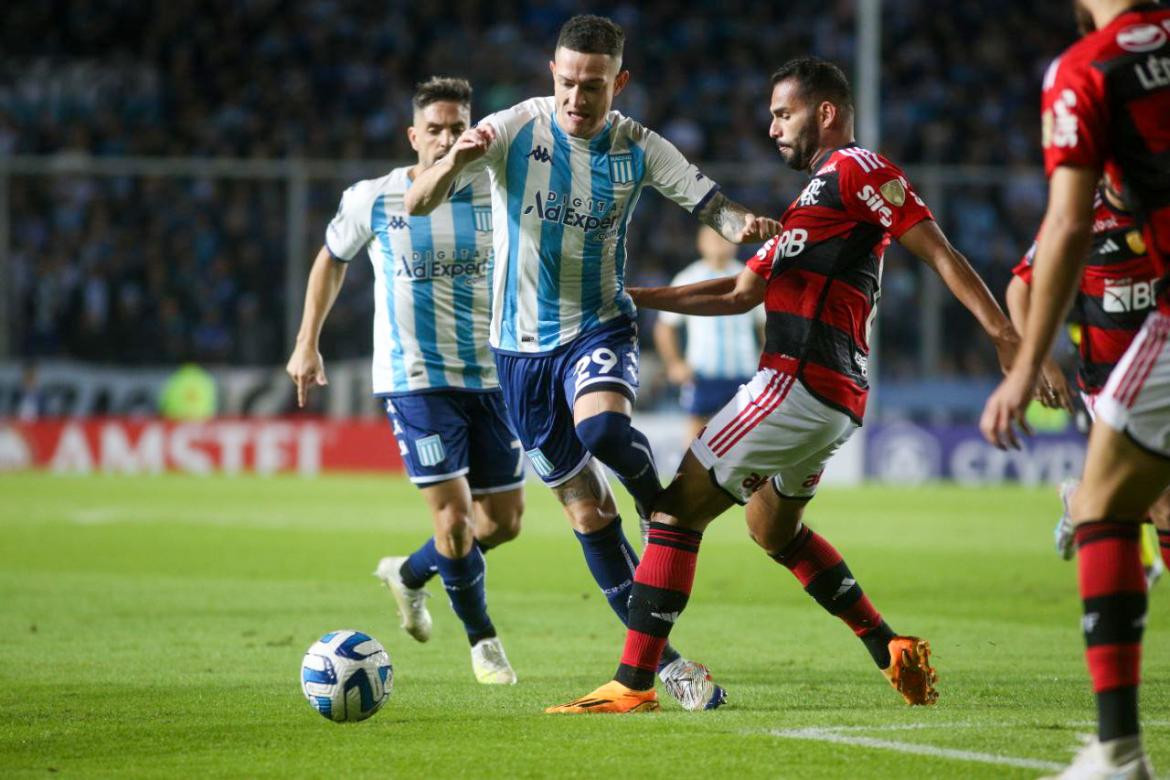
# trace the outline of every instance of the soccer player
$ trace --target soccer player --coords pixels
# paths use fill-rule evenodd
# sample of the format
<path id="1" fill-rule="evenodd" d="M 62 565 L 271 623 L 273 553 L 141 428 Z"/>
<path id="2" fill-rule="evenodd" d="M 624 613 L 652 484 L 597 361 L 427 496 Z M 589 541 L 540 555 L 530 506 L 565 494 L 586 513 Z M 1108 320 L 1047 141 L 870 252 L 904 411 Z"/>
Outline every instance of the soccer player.
<path id="1" fill-rule="evenodd" d="M 691 427 L 688 442 L 697 436 L 708 418 L 733 396 L 739 386 L 748 382 L 756 370 L 764 320 L 764 308 L 756 307 L 749 313 L 715 319 L 664 312 L 659 315 L 654 330 L 654 341 L 670 381 L 681 386 L 680 403 L 690 415 Z M 700 257 L 677 274 L 670 283 L 673 287 L 701 281 L 736 276 L 745 266 L 735 258 L 735 246 L 711 228 L 704 226 L 699 231 L 697 245 Z M 679 348 L 679 331 L 685 327 L 686 336 L 685 360 Z"/>
<path id="2" fill-rule="evenodd" d="M 1158 276 L 1148 255 L 1141 232 L 1132 215 L 1124 206 L 1120 191 L 1103 179 L 1094 198 L 1091 247 L 1072 312 L 1072 318 L 1079 333 L 1079 353 L 1078 382 L 1085 407 L 1092 419 L 1096 400 L 1108 377 L 1140 329 L 1147 315 L 1154 306 L 1154 290 Z M 1014 270 L 1006 294 L 1009 313 L 1016 328 L 1022 332 L 1026 329 L 1033 261 L 1036 248 L 1035 242 Z M 1072 559 L 1074 531 L 1068 504 L 1079 481 L 1068 480 L 1060 487 L 1064 512 L 1057 524 L 1054 534 L 1057 551 L 1065 560 Z M 1156 533 L 1143 533 L 1141 555 L 1148 588 L 1163 574 L 1164 565 L 1159 555 Z M 1170 493 L 1163 493 L 1151 508 L 1150 516 L 1156 528 L 1170 531 Z M 1068 408 L 1070 404 L 1063 376 L 1050 358 L 1042 371 L 1052 386 L 1060 388 L 1060 399 L 1049 399 Z"/>
<path id="3" fill-rule="evenodd" d="M 495 228 L 494 286 L 490 336 L 509 417 L 537 474 L 556 493 L 582 546 L 591 572 L 615 612 L 625 623 L 637 556 L 624 535 L 613 496 L 597 461 L 610 467 L 633 497 L 643 517 L 661 490 L 649 442 L 631 423 L 631 410 L 638 384 L 638 345 L 634 305 L 625 289 L 626 231 L 642 188 L 653 187 L 734 242 L 761 241 L 778 230 L 775 221 L 760 219 L 729 199 L 668 141 L 610 107 L 631 76 L 621 66 L 625 33 L 609 19 L 586 15 L 573 17 L 561 28 L 551 66 L 555 96 L 530 99 L 485 119 L 458 140 L 448 155 L 417 178 L 405 201 L 411 214 L 429 213 L 465 181 L 486 169 L 490 178 Z M 725 697 L 704 666 L 687 661 L 669 648 L 656 668 L 668 691 L 688 709 L 716 708 Z"/>
<path id="4" fill-rule="evenodd" d="M 518 442 L 506 421 L 503 399 L 487 345 L 488 294 L 486 280 L 492 252 L 490 198 L 485 177 L 471 180 L 429 217 L 408 217 L 402 199 L 415 179 L 445 154 L 469 124 L 472 89 L 464 79 L 434 78 L 419 85 L 413 99 L 413 122 L 406 132 L 418 159 L 415 165 L 395 169 L 381 178 L 361 181 L 346 190 L 310 273 L 302 322 L 287 370 L 296 385 L 301 407 L 311 386 L 327 384 L 317 339 L 343 281 L 349 261 L 365 247 L 375 272 L 373 391 L 383 400 L 410 479 L 420 490 L 433 519 L 434 536 L 408 557 L 383 557 L 375 573 L 389 588 L 397 601 L 403 628 L 418 641 L 429 640 L 432 619 L 425 605 L 425 583 L 437 572 L 470 641 L 473 672 L 481 684 L 511 684 L 517 681 L 486 608 L 484 550 L 512 539 L 519 533 L 523 504 L 523 462 Z"/>
<path id="5" fill-rule="evenodd" d="M 792 572 L 813 599 L 852 628 L 887 679 L 910 705 L 931 704 L 937 697 L 927 641 L 895 633 L 872 604 L 837 549 L 801 521 L 827 461 L 861 423 L 866 404 L 869 335 L 879 299 L 882 256 L 891 239 L 897 240 L 936 271 L 992 338 L 1002 363 L 1008 363 L 1019 337 L 976 273 L 948 241 L 901 171 L 887 159 L 854 143 L 852 93 L 839 67 L 814 57 L 790 61 L 772 75 L 770 134 L 788 166 L 811 174 L 807 185 L 782 216 L 783 232 L 764 246 L 736 278 L 631 291 L 640 306 L 698 315 L 744 313 L 763 301 L 767 318 L 765 344 L 756 376 L 713 418 L 691 447 L 672 482 L 656 505 L 642 562 L 635 574 L 626 644 L 615 678 L 586 696 L 548 711 L 570 713 L 644 711 L 658 707 L 650 670 L 687 603 L 693 583 L 698 551 L 704 528 L 733 504 L 745 504 L 749 533 L 771 558 Z"/>
<path id="6" fill-rule="evenodd" d="M 1091 239 L 1094 191 L 1103 174 L 1121 186 L 1127 205 L 1142 226 L 1144 243 L 1163 282 L 1170 262 L 1170 155 L 1170 8 L 1131 0 L 1077 0 L 1076 15 L 1084 36 L 1050 66 L 1043 84 L 1043 147 L 1049 183 L 1048 206 L 1035 256 L 1028 326 L 1016 363 L 988 401 L 980 422 L 985 438 L 1002 448 L 1019 446 L 1014 424 L 1026 430 L 1022 417 L 1032 386 L 1076 291 Z M 1098 738 L 1083 749 L 1061 778 L 1147 778 L 1154 773 L 1141 741 L 1138 708 L 1141 645 L 1147 605 L 1146 584 L 1140 561 L 1140 524 L 1170 481 L 1170 290 L 1163 284 L 1156 294 L 1156 311 L 1150 314 L 1097 397 L 1082 481 L 1072 498 L 1087 663 L 1097 704 Z M 1164 558 L 1170 545 L 1170 533 L 1160 534 Z"/>

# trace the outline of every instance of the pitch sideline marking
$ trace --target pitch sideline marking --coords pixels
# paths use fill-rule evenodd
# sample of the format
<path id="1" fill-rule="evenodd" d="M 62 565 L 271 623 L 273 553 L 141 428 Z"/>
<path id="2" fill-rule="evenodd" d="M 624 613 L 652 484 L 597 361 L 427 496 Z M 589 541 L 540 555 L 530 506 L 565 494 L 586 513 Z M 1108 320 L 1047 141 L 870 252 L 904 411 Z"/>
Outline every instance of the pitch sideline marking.
<path id="1" fill-rule="evenodd" d="M 806 728 L 804 729 L 768 730 L 769 734 L 781 738 L 824 742 L 874 748 L 910 754 L 963 761 L 1041 770 L 1058 770 L 1064 768 L 1065 764 L 1048 761 L 999 755 L 990 753 L 952 749 L 920 744 L 894 741 L 862 736 L 851 736 L 829 728 Z"/>

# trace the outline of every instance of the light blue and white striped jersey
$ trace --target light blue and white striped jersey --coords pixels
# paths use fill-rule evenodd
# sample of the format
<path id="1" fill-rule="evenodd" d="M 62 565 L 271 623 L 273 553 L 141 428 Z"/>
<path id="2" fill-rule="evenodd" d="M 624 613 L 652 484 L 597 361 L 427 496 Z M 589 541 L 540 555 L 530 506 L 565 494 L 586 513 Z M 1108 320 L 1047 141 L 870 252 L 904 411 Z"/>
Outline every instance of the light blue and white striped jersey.
<path id="1" fill-rule="evenodd" d="M 487 341 L 490 301 L 487 279 L 492 261 L 492 215 L 487 177 L 473 178 L 428 216 L 409 216 L 404 209 L 404 194 L 412 183 L 405 166 L 381 178 L 358 182 L 343 193 L 339 210 L 327 228 L 325 244 L 334 257 L 347 262 L 366 246 L 375 274 L 374 354 L 372 364 L 373 390 L 378 394 L 446 388 L 484 390 L 498 388 L 498 379 Z"/>
<path id="2" fill-rule="evenodd" d="M 624 289 L 627 226 L 643 187 L 650 186 L 688 210 L 698 211 L 719 188 L 665 139 L 615 110 L 609 113 L 605 128 L 592 139 L 573 138 L 556 125 L 553 97 L 531 99 L 481 120 L 495 128 L 496 137 L 483 157 L 468 165 L 456 183 L 457 187 L 486 168 L 490 178 L 496 236 L 490 345 L 503 352 L 540 353 L 551 351 L 621 315 L 633 316 L 636 308 Z"/>
<path id="3" fill-rule="evenodd" d="M 758 305 L 748 313 L 718 317 L 687 315 L 670 312 L 659 312 L 659 321 L 672 326 L 684 325 L 686 334 L 685 360 L 696 374 L 711 378 L 741 378 L 753 376 L 757 371 L 762 346 L 759 340 L 760 329 L 764 326 L 766 315 L 763 305 Z M 673 278 L 670 286 L 678 286 L 738 275 L 746 266 L 735 259 L 719 271 L 700 259 L 686 267 Z"/>

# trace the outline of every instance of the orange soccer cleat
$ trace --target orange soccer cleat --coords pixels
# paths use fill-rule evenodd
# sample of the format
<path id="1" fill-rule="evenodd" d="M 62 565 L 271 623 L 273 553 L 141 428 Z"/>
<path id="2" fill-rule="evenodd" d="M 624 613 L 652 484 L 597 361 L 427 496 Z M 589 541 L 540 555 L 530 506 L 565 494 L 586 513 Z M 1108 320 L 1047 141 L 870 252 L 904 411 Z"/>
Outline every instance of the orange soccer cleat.
<path id="1" fill-rule="evenodd" d="M 937 681 L 937 674 L 930 664 L 930 649 L 928 641 L 913 636 L 895 636 L 888 644 L 891 660 L 890 666 L 882 671 L 891 684 L 903 697 L 909 705 L 933 705 L 938 699 L 938 693 L 934 686 Z"/>
<path id="2" fill-rule="evenodd" d="M 647 712 L 658 710 L 659 705 L 656 693 L 653 689 L 642 691 L 631 689 L 616 681 L 610 681 L 587 695 L 564 704 L 547 708 L 546 713 L 568 714 L 621 713 Z"/>

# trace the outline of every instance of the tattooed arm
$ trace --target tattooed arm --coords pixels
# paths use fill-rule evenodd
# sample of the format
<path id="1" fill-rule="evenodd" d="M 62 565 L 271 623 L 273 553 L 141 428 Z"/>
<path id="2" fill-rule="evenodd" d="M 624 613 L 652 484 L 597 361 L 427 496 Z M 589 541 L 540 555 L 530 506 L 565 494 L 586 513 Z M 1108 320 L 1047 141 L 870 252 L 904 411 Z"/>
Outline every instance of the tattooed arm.
<path id="1" fill-rule="evenodd" d="M 737 243 L 748 243 L 764 241 L 780 232 L 781 227 L 778 220 L 756 216 L 745 207 L 729 199 L 721 192 L 717 192 L 697 214 L 698 219 L 718 232 L 727 240 Z"/>

